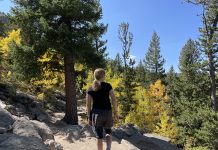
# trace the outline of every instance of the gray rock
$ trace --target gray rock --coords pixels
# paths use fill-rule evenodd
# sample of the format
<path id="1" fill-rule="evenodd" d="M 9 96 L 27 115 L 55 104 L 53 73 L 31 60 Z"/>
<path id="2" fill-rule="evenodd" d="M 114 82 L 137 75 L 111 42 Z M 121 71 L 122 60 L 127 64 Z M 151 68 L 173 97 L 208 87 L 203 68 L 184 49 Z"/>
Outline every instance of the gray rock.
<path id="1" fill-rule="evenodd" d="M 119 128 L 115 129 L 113 129 L 112 135 L 117 138 L 120 139 L 122 139 L 126 137 L 127 136 L 125 132 Z"/>
<path id="2" fill-rule="evenodd" d="M 85 138 L 88 137 L 95 137 L 95 135 L 91 126 L 90 125 L 86 125 L 82 128 L 81 133 L 81 137 Z"/>
<path id="3" fill-rule="evenodd" d="M 6 105 L 5 103 L 0 100 L 0 107 L 4 109 L 5 109 Z"/>
<path id="4" fill-rule="evenodd" d="M 38 139 L 42 140 L 41 137 L 38 132 L 35 128 L 31 121 L 26 118 L 22 117 L 20 118 L 18 118 L 13 125 L 13 133 L 21 136 L 32 137 L 38 138 Z"/>
<path id="5" fill-rule="evenodd" d="M 159 139 L 167 142 L 170 142 L 172 140 L 170 138 L 161 136 L 161 135 L 156 134 L 152 134 L 146 133 L 148 134 L 142 134 L 147 137 Z"/>
<path id="6" fill-rule="evenodd" d="M 16 107 L 12 105 L 8 105 L 4 108 L 13 115 L 17 115 Z"/>
<path id="7" fill-rule="evenodd" d="M 49 150 L 49 148 L 40 140 L 36 138 L 32 137 L 18 136 L 20 135 L 5 133 L 7 134 L 0 134 L 0 150 Z"/>
<path id="8" fill-rule="evenodd" d="M 49 150 L 63 150 L 63 146 L 62 148 L 61 144 L 58 143 L 53 140 L 49 139 L 44 142 L 49 148 Z"/>
<path id="9" fill-rule="evenodd" d="M 33 101 L 37 99 L 33 96 L 22 92 L 17 92 L 16 96 L 17 97 L 13 100 L 22 104 L 29 104 L 33 102 Z"/>
<path id="10" fill-rule="evenodd" d="M 64 101 L 65 101 L 65 94 L 57 90 L 53 92 L 54 96 L 58 99 Z"/>
<path id="11" fill-rule="evenodd" d="M 0 122 L 0 127 L 7 128 L 5 129 L 9 128 L 10 128 L 10 127 L 15 121 L 10 113 L 4 109 L 0 107 L 0 119 L 1 117 Z"/>
<path id="12" fill-rule="evenodd" d="M 15 107 L 17 108 L 15 108 L 17 115 L 18 116 L 22 117 L 23 116 L 27 113 L 26 109 L 24 105 L 20 103 L 17 103 Z"/>
<path id="13" fill-rule="evenodd" d="M 125 146 L 126 148 L 126 150 L 141 150 L 126 140 L 122 139 L 121 142 L 121 144 Z"/>
<path id="14" fill-rule="evenodd" d="M 122 125 L 116 129 L 113 129 L 113 136 L 114 136 L 119 139 L 121 139 L 125 138 L 130 137 L 136 134 L 141 134 L 139 130 L 138 131 L 137 127 L 132 124 L 125 124 L 127 125 Z"/>
<path id="15" fill-rule="evenodd" d="M 7 128 L 1 127 L 0 128 L 0 134 L 3 134 L 7 132 Z"/>
<path id="16" fill-rule="evenodd" d="M 0 99 L 3 101 L 7 101 L 8 99 L 8 97 L 4 96 L 6 95 L 0 94 Z"/>
<path id="17" fill-rule="evenodd" d="M 142 135 L 133 135 L 132 137 L 128 138 L 128 141 L 134 145 L 136 145 L 139 149 L 144 150 L 166 150 L 164 149 L 163 149 L 154 143 L 153 144 L 152 140 L 149 139 L 151 138 L 145 137 Z"/>
<path id="18" fill-rule="evenodd" d="M 61 128 L 59 132 L 56 134 L 60 135 L 64 135 L 67 136 L 67 140 L 71 141 L 72 142 L 76 141 L 77 140 L 81 137 L 82 127 L 83 126 L 77 125 L 68 125 L 68 126 Z"/>
<path id="19" fill-rule="evenodd" d="M 48 126 L 44 123 L 34 120 L 31 120 L 31 121 L 33 124 L 35 128 L 38 132 L 43 141 L 45 141 L 49 139 L 52 140 L 54 140 L 54 137 L 52 132 Z"/>
<path id="20" fill-rule="evenodd" d="M 29 111 L 32 117 L 32 119 L 36 119 L 40 121 L 46 121 L 48 120 L 48 116 L 46 112 L 43 110 L 42 103 L 35 101 L 34 101 L 26 107 L 29 107 L 27 108 Z"/>
<path id="21" fill-rule="evenodd" d="M 138 134 L 139 132 L 134 126 L 133 124 L 128 124 L 122 128 L 120 129 L 123 130 L 125 132 L 128 137 L 129 137 L 135 134 Z"/>
<path id="22" fill-rule="evenodd" d="M 127 139 L 128 141 L 134 145 L 136 145 L 139 149 L 144 150 L 178 150 L 180 149 L 175 146 L 165 141 L 158 139 L 154 138 L 150 138 L 139 134 L 136 134 Z"/>

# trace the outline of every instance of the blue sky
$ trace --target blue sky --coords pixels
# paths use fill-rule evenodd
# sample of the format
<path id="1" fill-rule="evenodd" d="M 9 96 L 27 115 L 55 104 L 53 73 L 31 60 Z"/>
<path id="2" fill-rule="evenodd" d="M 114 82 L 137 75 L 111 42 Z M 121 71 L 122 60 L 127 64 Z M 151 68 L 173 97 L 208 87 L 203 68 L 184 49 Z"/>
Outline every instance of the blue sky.
<path id="1" fill-rule="evenodd" d="M 103 10 L 103 15 L 102 22 L 108 25 L 108 29 L 107 33 L 102 37 L 108 40 L 107 46 L 107 50 L 110 58 L 114 58 L 118 52 L 123 53 L 121 48 L 122 44 L 118 38 L 118 26 L 123 22 L 128 22 L 130 26 L 129 31 L 133 33 L 134 38 L 133 43 L 131 50 L 131 55 L 135 56 L 137 63 L 140 59 L 144 59 L 147 50 L 153 33 L 155 30 L 160 38 L 161 54 L 166 61 L 164 66 L 167 71 L 172 64 L 177 72 L 178 70 L 178 64 L 180 52 L 182 48 L 186 42 L 189 38 L 196 40 L 199 36 L 198 28 L 202 26 L 201 17 L 196 15 L 202 14 L 200 7 L 185 3 L 184 0 L 117 0 L 100 0 Z M 10 8 L 13 4 L 8 0 L 0 0 L 0 11 L 9 12 Z"/>

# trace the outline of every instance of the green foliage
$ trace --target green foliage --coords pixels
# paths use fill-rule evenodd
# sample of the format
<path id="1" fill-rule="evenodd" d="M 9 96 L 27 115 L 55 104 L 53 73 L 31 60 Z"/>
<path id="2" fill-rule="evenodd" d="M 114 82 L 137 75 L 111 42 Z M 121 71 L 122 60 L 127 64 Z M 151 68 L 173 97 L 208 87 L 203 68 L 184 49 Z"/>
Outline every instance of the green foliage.
<path id="1" fill-rule="evenodd" d="M 208 75 L 207 73 L 202 71 L 200 63 L 201 62 L 199 49 L 194 41 L 189 39 L 181 51 L 179 67 L 181 71 L 179 75 L 179 79 L 174 83 L 178 84 L 171 87 L 175 93 L 171 93 L 172 97 L 176 97 L 176 100 L 174 104 L 174 114 L 176 118 L 178 129 L 177 143 L 184 146 L 186 149 L 194 147 L 201 147 L 199 146 L 207 147 L 210 149 L 215 149 L 217 141 L 215 133 L 217 132 L 215 127 L 217 124 L 217 115 L 209 108 L 210 104 L 209 97 L 210 94 L 209 89 L 209 82 L 207 77 Z"/>
<path id="2" fill-rule="evenodd" d="M 201 34 L 201 35 L 199 39 L 201 47 L 201 49 L 204 55 L 205 64 L 204 68 L 205 67 L 209 73 L 210 81 L 211 97 L 211 101 L 213 109 L 217 112 L 218 111 L 218 107 L 217 88 L 217 83 L 216 76 L 218 64 L 218 50 L 217 52 L 218 46 L 218 27 L 217 29 L 218 21 L 218 0 L 200 0 L 202 1 L 196 0 L 186 0 L 189 2 L 199 5 L 203 8 L 202 16 L 202 20 L 203 26 L 199 30 Z"/>
<path id="3" fill-rule="evenodd" d="M 178 120 L 179 131 L 178 140 L 177 142 L 180 144 L 184 143 L 184 147 L 187 148 L 195 147 L 200 146 L 207 147 L 211 150 L 213 150 L 217 149 L 217 143 L 218 145 L 217 136 L 217 132 L 218 119 L 217 114 L 214 113 L 210 108 L 204 107 L 198 107 L 197 109 L 195 105 L 195 110 L 192 109 L 194 108 L 188 108 L 187 106 L 186 111 L 185 111 L 179 116 L 177 120 Z"/>
<path id="4" fill-rule="evenodd" d="M 34 52 L 32 48 L 27 46 L 21 45 L 11 44 L 10 49 L 9 57 L 11 61 L 11 66 L 10 64 L 12 74 L 12 78 L 25 81 L 29 81 L 33 78 L 38 76 L 40 72 L 39 70 L 39 66 L 37 63 L 37 59 Z"/>
<path id="5" fill-rule="evenodd" d="M 104 43 L 100 43 L 100 39 L 101 35 L 105 32 L 107 27 L 103 24 L 98 22 L 102 16 L 102 10 L 99 1 L 95 1 L 71 0 L 73 1 L 65 0 L 53 0 L 55 1 L 43 0 L 36 1 L 28 0 L 26 1 L 14 0 L 15 6 L 12 12 L 12 19 L 13 23 L 22 29 L 22 37 L 24 44 L 32 47 L 37 52 L 37 56 L 41 56 L 48 51 L 53 50 L 58 52 L 55 54 L 60 54 L 62 59 L 63 57 L 64 59 L 65 87 L 66 95 L 66 114 L 64 120 L 69 123 L 78 124 L 77 108 L 76 95 L 76 76 L 77 74 L 74 67 L 76 63 L 86 64 L 86 66 L 92 66 L 92 64 L 96 64 L 94 60 L 100 60 L 103 56 L 105 50 L 103 47 Z"/>
<path id="6" fill-rule="evenodd" d="M 121 58 L 119 53 L 118 52 L 114 60 L 109 60 L 109 63 L 112 70 L 112 73 L 117 74 L 121 74 L 122 73 L 124 69 L 123 70 L 123 65 L 122 58 Z"/>
<path id="7" fill-rule="evenodd" d="M 175 115 L 176 110 L 176 106 L 175 106 L 180 96 L 180 88 L 183 88 L 181 87 L 180 86 L 180 82 L 178 74 L 175 72 L 173 67 L 172 66 L 167 74 L 165 79 L 166 83 L 166 91 L 169 98 L 169 103 L 171 107 L 171 108 L 173 111 L 175 117 L 176 113 Z"/>
<path id="8" fill-rule="evenodd" d="M 157 79 L 161 79 L 162 80 L 164 76 L 165 72 L 165 71 L 163 67 L 165 61 L 160 54 L 160 39 L 157 34 L 158 33 L 154 32 L 151 40 L 150 45 L 147 52 L 146 53 L 144 61 L 145 67 L 145 71 L 146 69 L 147 75 L 146 84 L 149 85 L 152 83 L 154 83 Z"/>
<path id="9" fill-rule="evenodd" d="M 7 24 L 9 20 L 7 15 L 4 13 L 0 11 L 0 36 L 5 36 L 6 34 L 6 24 Z"/>
<path id="10" fill-rule="evenodd" d="M 136 71 L 136 81 L 143 86 L 146 87 L 146 81 L 145 83 L 146 80 L 146 76 L 147 78 L 146 74 L 147 76 L 144 65 L 143 64 L 142 60 L 141 59 L 135 69 Z"/>

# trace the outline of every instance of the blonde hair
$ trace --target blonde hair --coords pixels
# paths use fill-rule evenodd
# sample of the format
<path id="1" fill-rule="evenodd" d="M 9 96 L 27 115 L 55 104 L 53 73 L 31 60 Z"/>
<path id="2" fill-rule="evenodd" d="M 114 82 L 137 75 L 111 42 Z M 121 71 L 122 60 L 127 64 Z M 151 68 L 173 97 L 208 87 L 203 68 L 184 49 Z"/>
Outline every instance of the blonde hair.
<path id="1" fill-rule="evenodd" d="M 105 78 L 105 70 L 101 68 L 99 68 L 95 70 L 94 73 L 94 80 L 92 86 L 93 90 L 96 91 L 100 90 L 101 88 L 101 80 L 104 76 Z"/>

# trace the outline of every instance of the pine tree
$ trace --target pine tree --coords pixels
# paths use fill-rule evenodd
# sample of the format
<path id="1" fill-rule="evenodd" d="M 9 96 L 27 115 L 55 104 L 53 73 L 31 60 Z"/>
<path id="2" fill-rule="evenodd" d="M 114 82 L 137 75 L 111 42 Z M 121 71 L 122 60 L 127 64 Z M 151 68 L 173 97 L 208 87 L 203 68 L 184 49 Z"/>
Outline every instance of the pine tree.
<path id="1" fill-rule="evenodd" d="M 145 81 L 146 77 L 146 73 L 145 68 L 142 61 L 141 59 L 135 69 L 136 71 L 136 81 L 140 83 L 141 85 L 145 87 L 146 85 Z"/>
<path id="2" fill-rule="evenodd" d="M 180 90 L 179 88 L 180 94 L 180 100 L 183 104 L 182 99 L 186 104 L 186 102 L 191 103 L 196 105 L 196 107 L 200 105 L 201 106 L 209 106 L 208 100 L 208 96 L 209 92 L 208 83 L 206 78 L 207 74 L 206 73 L 201 71 L 201 55 L 198 47 L 195 41 L 189 39 L 183 48 L 180 55 L 179 68 L 181 72 L 179 76 L 181 82 L 180 83 Z M 185 107 L 183 107 L 178 109 L 177 110 L 181 109 Z"/>
<path id="3" fill-rule="evenodd" d="M 150 45 L 147 52 L 146 53 L 144 61 L 145 67 L 146 72 L 148 73 L 148 77 L 147 80 L 148 84 L 147 85 L 151 84 L 149 83 L 153 83 L 158 79 L 162 79 L 164 77 L 165 71 L 163 67 L 165 61 L 160 54 L 160 39 L 157 34 L 158 33 L 154 32 L 151 40 Z"/>
<path id="4" fill-rule="evenodd" d="M 121 58 L 119 53 L 117 53 L 114 60 L 111 60 L 111 65 L 112 73 L 115 74 L 121 74 L 123 71 L 123 65 L 122 58 Z"/>
<path id="5" fill-rule="evenodd" d="M 5 24 L 8 22 L 8 18 L 6 14 L 2 12 L 0 12 L 0 36 L 5 36 L 6 32 L 5 31 Z"/>
<path id="6" fill-rule="evenodd" d="M 165 77 L 166 83 L 166 90 L 167 94 L 169 97 L 169 102 L 174 114 L 174 116 L 176 116 L 175 111 L 176 113 L 175 107 L 176 103 L 178 100 L 180 94 L 179 85 L 180 81 L 178 75 L 178 73 L 176 73 L 172 65 L 170 68 L 170 69 L 166 75 L 166 79 Z"/>
<path id="7" fill-rule="evenodd" d="M 76 95 L 76 75 L 74 66 L 77 61 L 82 63 L 89 62 L 91 56 L 97 56 L 96 47 L 94 46 L 96 37 L 100 37 L 100 35 L 104 33 L 106 28 L 103 24 L 98 23 L 98 21 L 102 16 L 102 10 L 99 1 L 93 0 L 76 0 L 68 1 L 70 0 L 51 1 L 45 0 L 33 1 L 29 0 L 25 1 L 14 0 L 15 6 L 13 9 L 13 22 L 21 28 L 23 41 L 29 46 L 33 46 L 33 48 L 38 53 L 36 54 L 41 55 L 50 49 L 56 50 L 63 56 L 64 60 L 65 85 L 66 99 L 66 107 L 65 116 L 63 120 L 71 124 L 78 124 L 77 106 Z"/>
<path id="8" fill-rule="evenodd" d="M 211 141 L 207 139 L 215 139 L 216 135 L 213 133 L 216 129 L 215 127 L 217 123 L 217 116 L 210 110 L 209 103 L 209 83 L 207 77 L 207 72 L 203 72 L 201 68 L 201 55 L 200 50 L 197 45 L 195 41 L 189 39 L 183 48 L 181 52 L 180 57 L 179 67 L 181 72 L 179 75 L 179 86 L 177 86 L 179 93 L 178 97 L 177 97 L 174 110 L 176 115 L 177 124 L 179 128 L 178 143 L 182 143 L 184 145 L 185 149 L 196 146 L 205 146 L 203 147 L 209 146 L 208 150 L 209 149 L 215 149 L 217 141 Z M 202 112 L 210 116 L 213 122 L 208 122 L 205 115 L 202 115 Z M 204 133 L 200 132 L 204 129 Z M 210 124 L 210 126 L 207 125 Z M 201 135 L 198 134 L 201 133 Z"/>
<path id="9" fill-rule="evenodd" d="M 200 29 L 201 34 L 200 41 L 202 48 L 203 46 L 203 51 L 207 59 L 206 58 L 208 68 L 209 70 L 211 94 L 211 101 L 214 111 L 218 111 L 218 100 L 216 92 L 217 88 L 216 77 L 216 73 L 218 65 L 218 26 L 217 28 L 218 22 L 218 0 L 200 0 L 202 1 L 194 0 L 186 0 L 189 2 L 198 5 L 202 6 L 203 10 L 202 19 L 203 27 L 201 28 Z"/>

